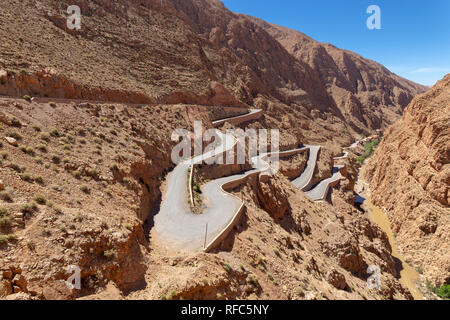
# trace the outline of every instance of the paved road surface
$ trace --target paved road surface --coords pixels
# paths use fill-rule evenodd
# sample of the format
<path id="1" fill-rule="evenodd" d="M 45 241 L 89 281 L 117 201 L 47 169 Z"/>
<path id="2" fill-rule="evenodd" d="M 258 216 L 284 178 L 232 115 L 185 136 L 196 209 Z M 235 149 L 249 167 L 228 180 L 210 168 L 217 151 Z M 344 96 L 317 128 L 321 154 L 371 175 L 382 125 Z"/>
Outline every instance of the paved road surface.
<path id="1" fill-rule="evenodd" d="M 305 190 L 309 188 L 313 177 L 314 171 L 316 167 L 318 153 L 320 149 L 320 146 L 306 146 L 303 148 L 309 148 L 310 152 L 308 162 L 307 160 L 307 165 L 303 173 L 297 178 L 291 181 L 293 185 L 297 187 L 302 190 Z"/>
<path id="2" fill-rule="evenodd" d="M 342 178 L 342 176 L 339 170 L 341 168 L 345 166 L 339 165 L 333 167 L 332 176 L 319 182 L 312 190 L 306 192 L 306 195 L 314 201 L 318 201 L 326 199 L 331 183 L 332 184 L 338 181 Z"/>
<path id="3" fill-rule="evenodd" d="M 213 150 L 200 156 L 185 161 L 176 166 L 174 170 L 168 175 L 165 197 L 161 205 L 161 209 L 154 219 L 155 223 L 154 228 L 158 235 L 176 247 L 195 250 L 201 249 L 205 240 L 205 228 L 208 223 L 207 243 L 219 235 L 231 220 L 241 205 L 242 201 L 222 190 L 221 186 L 226 183 L 243 177 L 246 175 L 267 170 L 267 154 L 260 155 L 252 159 L 254 168 L 247 172 L 214 180 L 207 183 L 202 187 L 202 200 L 207 209 L 201 214 L 193 214 L 190 209 L 188 190 L 188 173 L 190 166 L 194 163 L 198 163 L 210 157 L 221 153 L 233 147 L 236 143 L 235 138 L 217 131 L 221 143 Z M 320 146 L 305 146 L 297 149 L 281 152 L 280 154 L 299 151 L 309 148 L 310 154 L 305 170 L 300 176 L 292 181 L 294 185 L 302 190 L 306 190 L 311 187 L 311 183 L 317 161 Z M 326 198 L 330 185 L 342 178 L 339 169 L 343 166 L 335 166 L 331 177 L 320 182 L 306 193 L 312 200 L 322 200 Z M 250 117 L 261 110 L 253 109 L 248 114 L 226 119 Z M 336 159 L 341 159 L 347 157 L 348 151 L 343 156 Z M 213 122 L 217 124 L 224 119 Z M 356 147 L 356 143 L 349 147 Z"/>
<path id="4" fill-rule="evenodd" d="M 260 109 L 250 109 L 250 112 L 247 113 L 242 115 L 237 116 L 233 116 L 226 118 L 213 121 L 212 122 L 213 126 L 218 126 L 223 124 L 228 121 L 232 119 L 235 120 L 240 120 L 245 121 L 245 120 L 250 118 L 251 119 L 255 114 L 260 113 L 262 114 L 262 110 Z"/>
<path id="5" fill-rule="evenodd" d="M 200 156 L 184 161 L 176 166 L 174 170 L 168 175 L 167 184 L 167 189 L 165 193 L 165 198 L 162 202 L 160 212 L 154 218 L 154 226 L 159 235 L 168 241 L 181 244 L 186 248 L 201 248 L 204 240 L 206 222 L 209 223 L 208 228 L 208 234 L 212 235 L 218 233 L 228 222 L 235 210 L 240 204 L 238 200 L 231 196 L 216 189 L 211 192 L 212 188 L 206 185 L 204 187 L 204 192 L 208 199 L 208 209 L 202 214 L 195 214 L 191 212 L 189 203 L 188 186 L 188 172 L 191 164 L 200 162 L 215 155 L 222 153 L 228 148 L 232 148 L 235 143 L 234 138 L 217 131 L 221 143 L 213 150 Z M 221 182 L 220 179 L 213 181 L 216 184 Z M 234 177 L 228 177 L 225 179 L 234 179 Z"/>

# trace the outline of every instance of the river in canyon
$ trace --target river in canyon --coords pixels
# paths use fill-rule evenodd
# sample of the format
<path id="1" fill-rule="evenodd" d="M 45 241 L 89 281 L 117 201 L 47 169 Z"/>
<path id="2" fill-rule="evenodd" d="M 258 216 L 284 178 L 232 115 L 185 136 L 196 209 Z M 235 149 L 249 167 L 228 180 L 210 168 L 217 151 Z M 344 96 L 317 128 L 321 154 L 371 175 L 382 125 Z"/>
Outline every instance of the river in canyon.
<path id="1" fill-rule="evenodd" d="M 423 296 L 415 284 L 419 278 L 418 272 L 406 262 L 403 256 L 399 251 L 395 243 L 395 237 L 388 218 L 384 211 L 373 204 L 370 200 L 370 192 L 367 188 L 367 183 L 360 181 L 357 183 L 365 186 L 360 189 L 364 190 L 361 196 L 357 197 L 360 201 L 364 201 L 364 207 L 367 211 L 370 220 L 376 224 L 387 234 L 392 250 L 392 256 L 401 262 L 400 276 L 399 281 L 406 288 L 408 288 L 415 300 L 424 300 Z"/>
<path id="2" fill-rule="evenodd" d="M 423 300 L 423 297 L 421 293 L 417 288 L 415 284 L 419 277 L 418 272 L 405 261 L 402 255 L 397 248 L 395 244 L 395 239 L 394 234 L 391 229 L 389 220 L 385 213 L 379 208 L 372 204 L 369 199 L 365 199 L 365 204 L 369 212 L 368 212 L 370 220 L 375 223 L 387 234 L 390 244 L 392 248 L 392 256 L 400 260 L 401 264 L 400 276 L 399 281 L 404 287 L 408 288 L 415 300 Z"/>

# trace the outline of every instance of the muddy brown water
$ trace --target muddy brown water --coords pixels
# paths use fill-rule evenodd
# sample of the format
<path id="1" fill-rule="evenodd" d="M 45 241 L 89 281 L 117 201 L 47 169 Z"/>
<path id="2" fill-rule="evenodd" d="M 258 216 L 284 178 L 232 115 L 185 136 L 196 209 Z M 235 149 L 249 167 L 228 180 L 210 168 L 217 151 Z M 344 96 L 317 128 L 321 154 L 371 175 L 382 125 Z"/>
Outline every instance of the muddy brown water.
<path id="1" fill-rule="evenodd" d="M 408 288 L 415 300 L 424 300 L 423 296 L 420 291 L 416 288 L 415 283 L 419 277 L 418 272 L 407 263 L 402 255 L 397 248 L 395 244 L 395 240 L 394 235 L 391 228 L 389 219 L 386 215 L 382 210 L 371 203 L 369 199 L 366 199 L 365 202 L 369 210 L 369 217 L 371 221 L 375 223 L 387 234 L 390 244 L 392 248 L 392 256 L 400 260 L 401 262 L 402 268 L 400 271 L 400 277 L 399 281 L 404 287 Z"/>

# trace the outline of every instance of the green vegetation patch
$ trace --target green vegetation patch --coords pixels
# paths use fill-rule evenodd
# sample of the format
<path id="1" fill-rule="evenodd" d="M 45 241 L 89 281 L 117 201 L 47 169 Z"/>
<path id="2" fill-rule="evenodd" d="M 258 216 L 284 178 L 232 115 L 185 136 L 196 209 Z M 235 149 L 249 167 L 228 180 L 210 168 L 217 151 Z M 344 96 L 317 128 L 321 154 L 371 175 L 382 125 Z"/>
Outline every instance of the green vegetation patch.
<path id="1" fill-rule="evenodd" d="M 362 154 L 358 157 L 358 161 L 362 164 L 365 160 L 366 159 L 370 157 L 373 153 L 378 145 L 380 141 L 379 139 L 374 139 L 373 141 L 369 142 L 367 142 L 364 146 L 365 150 L 363 154 Z"/>

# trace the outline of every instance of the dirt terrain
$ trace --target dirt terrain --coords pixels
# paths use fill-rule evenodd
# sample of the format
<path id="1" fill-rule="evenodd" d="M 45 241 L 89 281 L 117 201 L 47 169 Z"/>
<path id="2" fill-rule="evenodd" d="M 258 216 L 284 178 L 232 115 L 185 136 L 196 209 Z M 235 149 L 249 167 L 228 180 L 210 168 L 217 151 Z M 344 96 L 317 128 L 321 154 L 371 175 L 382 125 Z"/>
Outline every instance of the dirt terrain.
<path id="1" fill-rule="evenodd" d="M 280 150 L 296 149 L 300 144 L 322 145 L 312 183 L 330 178 L 335 156 L 342 155 L 342 148 L 391 124 L 415 95 L 424 92 L 427 88 L 396 76 L 377 63 L 364 59 L 356 54 L 318 43 L 300 34 L 231 12 L 216 0 L 122 0 L 24 1 L 2 0 L 0 13 L 0 266 L 0 298 L 13 299 L 412 299 L 408 289 L 401 286 L 386 234 L 353 206 L 355 181 L 358 167 L 354 150 L 347 159 L 337 161 L 346 164 L 343 180 L 331 192 L 328 201 L 314 202 L 288 181 L 303 171 L 308 157 L 307 152 L 282 159 L 282 170 L 274 177 L 258 175 L 231 191 L 245 202 L 245 213 L 235 228 L 218 249 L 210 253 L 174 250 L 152 233 L 154 215 L 158 215 L 167 175 L 176 166 L 169 158 L 175 143 L 170 138 L 177 127 L 192 131 L 193 120 L 202 120 L 204 128 L 213 128 L 212 120 L 245 113 L 251 108 L 263 109 L 263 116 L 238 126 L 244 129 L 280 129 Z M 81 31 L 69 30 L 66 26 L 68 4 L 79 4 L 83 13 Z M 367 290 L 368 265 L 379 265 L 382 272 L 381 291 Z M 82 289 L 67 289 L 66 267 L 77 264 L 81 269 Z M 243 170 L 242 166 L 212 167 L 213 173 L 204 168 L 202 179 L 211 179 Z M 432 280 L 439 273 L 426 269 Z M 225 123 L 220 129 L 234 128 L 232 124 Z"/>

